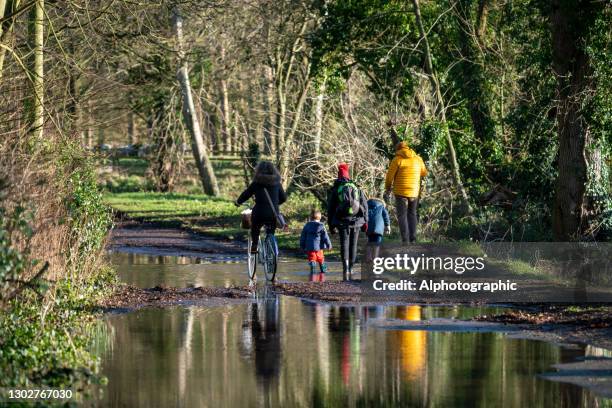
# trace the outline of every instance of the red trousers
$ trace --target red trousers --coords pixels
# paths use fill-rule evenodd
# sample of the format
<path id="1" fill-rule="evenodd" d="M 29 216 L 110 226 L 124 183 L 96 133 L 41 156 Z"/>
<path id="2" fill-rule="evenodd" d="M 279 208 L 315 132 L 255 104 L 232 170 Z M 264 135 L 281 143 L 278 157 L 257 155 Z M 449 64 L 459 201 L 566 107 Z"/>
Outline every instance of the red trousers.
<path id="1" fill-rule="evenodd" d="M 316 262 L 319 264 L 323 264 L 324 262 L 324 255 L 323 250 L 318 250 L 320 251 L 307 251 L 307 258 L 309 262 Z"/>

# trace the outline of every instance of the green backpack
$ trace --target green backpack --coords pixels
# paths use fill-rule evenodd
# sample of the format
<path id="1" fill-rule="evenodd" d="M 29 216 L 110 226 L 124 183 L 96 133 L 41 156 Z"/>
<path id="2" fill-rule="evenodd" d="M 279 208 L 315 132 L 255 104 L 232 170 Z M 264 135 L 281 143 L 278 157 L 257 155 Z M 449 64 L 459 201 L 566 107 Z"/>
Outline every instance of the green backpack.
<path id="1" fill-rule="evenodd" d="M 339 204 L 336 211 L 337 218 L 344 218 L 356 215 L 360 209 L 360 197 L 361 193 L 355 183 L 350 181 L 340 184 L 337 190 Z"/>

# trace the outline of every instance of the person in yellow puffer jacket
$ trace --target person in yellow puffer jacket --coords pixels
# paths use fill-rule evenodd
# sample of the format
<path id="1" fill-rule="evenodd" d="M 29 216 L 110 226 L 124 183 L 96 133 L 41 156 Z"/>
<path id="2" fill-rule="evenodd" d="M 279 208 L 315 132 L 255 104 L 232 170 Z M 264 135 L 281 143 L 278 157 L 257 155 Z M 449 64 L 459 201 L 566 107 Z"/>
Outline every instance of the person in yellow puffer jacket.
<path id="1" fill-rule="evenodd" d="M 399 227 L 402 239 L 402 242 L 416 242 L 417 211 L 420 189 L 421 177 L 427 176 L 427 170 L 421 157 L 412 150 L 408 146 L 405 142 L 401 142 L 396 145 L 396 154 L 390 165 L 385 181 L 385 191 L 389 194 L 392 188 L 396 199 L 396 207 Z"/>

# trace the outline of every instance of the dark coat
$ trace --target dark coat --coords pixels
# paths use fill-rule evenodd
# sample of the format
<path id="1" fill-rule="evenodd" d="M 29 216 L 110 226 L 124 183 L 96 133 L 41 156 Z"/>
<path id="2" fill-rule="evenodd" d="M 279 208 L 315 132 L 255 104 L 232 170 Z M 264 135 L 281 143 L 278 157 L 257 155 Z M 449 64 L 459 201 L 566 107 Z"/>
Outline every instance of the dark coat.
<path id="1" fill-rule="evenodd" d="M 367 201 L 368 209 L 368 229 L 367 234 L 370 235 L 376 234 L 383 235 L 385 227 L 390 225 L 390 220 L 388 211 L 385 207 L 383 202 L 377 199 L 371 199 Z"/>
<path id="2" fill-rule="evenodd" d="M 245 202 L 254 195 L 255 199 L 255 205 L 252 214 L 252 222 L 257 223 L 271 221 L 275 220 L 275 215 L 265 193 L 266 189 L 277 213 L 279 212 L 279 205 L 283 204 L 287 199 L 286 194 L 281 184 L 279 175 L 256 174 L 252 182 L 243 193 L 242 192 L 236 201 L 239 205 Z"/>
<path id="3" fill-rule="evenodd" d="M 336 213 L 339 205 L 338 195 L 337 192 L 340 185 L 350 181 L 349 179 L 337 179 L 328 193 L 327 210 L 327 216 L 330 228 L 345 227 L 352 227 L 359 228 L 368 222 L 367 201 L 363 191 L 360 190 L 360 209 L 356 214 L 345 217 L 338 217 Z"/>
<path id="4" fill-rule="evenodd" d="M 304 251 L 318 251 L 322 249 L 331 249 L 332 245 L 329 237 L 323 223 L 318 221 L 311 221 L 306 223 L 302 231 L 300 239 L 300 248 Z"/>

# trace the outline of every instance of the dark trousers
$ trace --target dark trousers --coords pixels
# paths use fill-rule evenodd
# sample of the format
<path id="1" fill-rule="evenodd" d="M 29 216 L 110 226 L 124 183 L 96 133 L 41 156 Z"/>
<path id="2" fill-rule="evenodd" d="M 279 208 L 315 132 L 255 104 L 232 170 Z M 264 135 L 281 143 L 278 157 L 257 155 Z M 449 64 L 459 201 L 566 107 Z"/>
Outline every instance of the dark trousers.
<path id="1" fill-rule="evenodd" d="M 260 231 L 263 226 L 267 226 L 268 230 L 274 233 L 276 228 L 276 223 L 274 219 L 253 219 L 252 222 L 251 231 L 252 245 L 256 248 L 258 244 L 259 234 L 260 236 Z"/>
<path id="2" fill-rule="evenodd" d="M 409 198 L 400 196 L 396 196 L 396 208 L 399 227 L 402 239 L 402 242 L 416 242 L 417 218 L 418 198 Z"/>
<path id="3" fill-rule="evenodd" d="M 357 255 L 357 251 L 359 232 L 359 228 L 346 226 L 342 226 L 338 228 L 340 244 L 340 248 L 341 258 L 343 262 L 348 260 L 351 267 L 356 261 Z"/>

